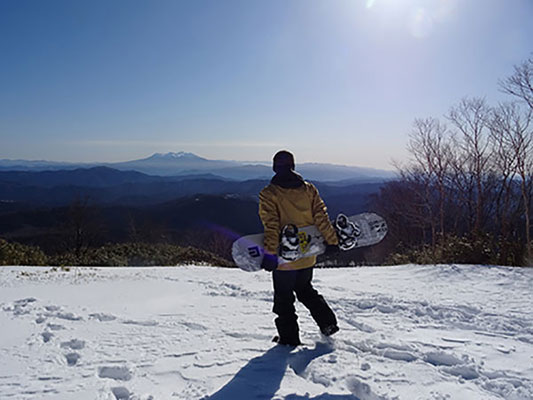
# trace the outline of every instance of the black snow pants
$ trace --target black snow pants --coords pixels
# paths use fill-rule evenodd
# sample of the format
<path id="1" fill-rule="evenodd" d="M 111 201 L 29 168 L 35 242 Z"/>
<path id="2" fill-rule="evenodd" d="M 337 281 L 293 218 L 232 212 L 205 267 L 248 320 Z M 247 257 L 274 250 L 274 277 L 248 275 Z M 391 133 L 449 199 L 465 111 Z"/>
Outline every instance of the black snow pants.
<path id="1" fill-rule="evenodd" d="M 335 315 L 322 296 L 312 287 L 313 267 L 304 269 L 289 271 L 274 270 L 273 274 L 274 294 L 274 301 L 273 312 L 278 315 L 275 321 L 281 343 L 296 344 L 300 344 L 299 335 L 299 331 L 294 304 L 295 300 L 295 293 L 298 300 L 310 311 L 311 315 L 321 330 L 337 323 Z"/>

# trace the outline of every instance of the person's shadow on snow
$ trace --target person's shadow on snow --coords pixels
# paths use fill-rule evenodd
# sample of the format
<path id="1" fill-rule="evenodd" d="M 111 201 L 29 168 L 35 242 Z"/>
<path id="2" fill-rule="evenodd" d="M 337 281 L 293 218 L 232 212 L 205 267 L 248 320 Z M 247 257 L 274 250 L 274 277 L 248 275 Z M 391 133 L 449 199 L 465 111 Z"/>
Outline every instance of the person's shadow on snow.
<path id="1" fill-rule="evenodd" d="M 333 346 L 323 343 L 317 343 L 314 349 L 305 349 L 291 354 L 292 348 L 284 346 L 274 346 L 261 356 L 252 359 L 224 386 L 215 393 L 202 400 L 255 399 L 271 399 L 279 389 L 288 366 L 292 368 L 296 374 L 302 375 L 312 360 L 334 351 Z M 314 400 L 359 400 L 352 395 L 348 397 L 344 395 L 320 395 Z M 288 398 L 296 400 L 302 399 L 313 400 L 308 397 L 302 397 L 291 394 Z"/>

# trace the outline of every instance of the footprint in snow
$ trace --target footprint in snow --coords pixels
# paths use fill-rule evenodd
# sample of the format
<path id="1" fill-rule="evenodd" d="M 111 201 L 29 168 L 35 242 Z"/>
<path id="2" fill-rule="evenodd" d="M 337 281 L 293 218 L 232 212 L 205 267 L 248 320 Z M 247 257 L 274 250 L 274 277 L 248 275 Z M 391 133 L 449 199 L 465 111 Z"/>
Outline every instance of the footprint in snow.
<path id="1" fill-rule="evenodd" d="M 116 320 L 116 317 L 112 315 L 103 313 L 91 313 L 90 315 L 89 313 L 89 318 L 98 320 L 98 321 L 102 322 L 106 322 Z"/>
<path id="2" fill-rule="evenodd" d="M 461 364 L 464 364 L 464 361 L 451 354 L 446 353 L 442 352 L 430 352 L 425 355 L 424 360 L 429 363 L 435 366 L 453 366 Z"/>
<path id="3" fill-rule="evenodd" d="M 125 366 L 104 366 L 98 368 L 98 377 L 103 378 L 108 378 L 121 381 L 129 381 L 132 377 L 131 371 Z"/>
<path id="4" fill-rule="evenodd" d="M 84 348 L 85 346 L 85 341 L 77 339 L 73 339 L 71 340 L 66 342 L 62 342 L 60 346 L 63 348 L 69 348 L 73 350 L 80 350 Z"/>
<path id="5" fill-rule="evenodd" d="M 21 299 L 14 301 L 14 304 L 24 306 L 26 305 L 37 301 L 37 299 L 32 297 L 27 298 Z"/>
<path id="6" fill-rule="evenodd" d="M 125 320 L 124 319 L 123 324 L 130 325 L 135 325 L 149 327 L 158 325 L 158 322 L 156 321 L 149 321 L 151 320 L 145 321 L 129 320 Z"/>
<path id="7" fill-rule="evenodd" d="M 73 352 L 65 354 L 65 358 L 69 366 L 73 366 L 77 364 L 77 363 L 81 357 L 80 354 L 79 354 L 75 352 Z"/>
<path id="8" fill-rule="evenodd" d="M 43 338 L 43 343 L 47 343 L 51 340 L 54 335 L 55 334 L 50 331 L 57 331 L 65 329 L 65 327 L 61 325 L 48 323 L 45 329 L 47 329 L 45 331 L 41 333 L 41 337 Z"/>
<path id="9" fill-rule="evenodd" d="M 54 335 L 52 332 L 46 331 L 40 334 L 42 338 L 44 343 L 48 343 Z"/>
<path id="10" fill-rule="evenodd" d="M 471 380 L 479 378 L 480 376 L 478 369 L 473 362 L 466 357 L 460 359 L 455 356 L 454 355 L 442 352 L 432 352 L 426 354 L 424 358 L 425 361 L 437 367 L 441 367 L 441 371 L 451 375 L 456 376 L 465 380 Z"/>
<path id="11" fill-rule="evenodd" d="M 349 378 L 346 383 L 350 392 L 358 398 L 366 400 L 387 400 L 387 397 L 380 396 L 373 392 L 370 386 L 366 383 L 356 378 Z"/>
<path id="12" fill-rule="evenodd" d="M 131 398 L 132 397 L 132 393 L 125 387 L 120 386 L 122 387 L 115 387 L 111 388 L 111 390 L 116 399 L 117 400 L 127 400 Z"/>
<path id="13" fill-rule="evenodd" d="M 31 312 L 31 307 L 27 306 L 37 301 L 38 300 L 32 297 L 30 298 L 26 298 L 17 300 L 12 303 L 5 306 L 3 308 L 4 311 L 13 313 L 13 315 L 18 316 L 28 314 Z"/>
<path id="14" fill-rule="evenodd" d="M 83 319 L 81 316 L 78 316 L 73 313 L 69 312 L 59 312 L 53 316 L 55 316 L 55 317 L 66 320 L 73 321 L 79 321 Z"/>
<path id="15" fill-rule="evenodd" d="M 63 325 L 57 324 L 48 323 L 47 326 L 47 328 L 53 331 L 56 331 L 65 329 L 65 327 Z"/>
<path id="16" fill-rule="evenodd" d="M 327 343 L 318 342 L 313 349 L 306 348 L 290 355 L 288 363 L 289 365 L 297 375 L 303 376 L 308 365 L 315 359 L 322 356 L 332 353 L 334 351 L 334 347 L 331 344 Z M 332 363 L 336 363 L 336 357 L 329 357 L 328 362 Z"/>
<path id="17" fill-rule="evenodd" d="M 388 348 L 390 349 L 386 349 L 382 352 L 383 357 L 393 360 L 398 361 L 412 362 L 417 360 L 417 357 L 413 354 L 411 352 L 407 351 L 392 349 Z"/>
<path id="18" fill-rule="evenodd" d="M 442 367 L 442 371 L 451 375 L 456 376 L 465 380 L 472 380 L 476 379 L 480 377 L 480 373 L 478 372 L 478 368 L 472 364 L 468 365 L 456 365 L 448 367 Z"/>

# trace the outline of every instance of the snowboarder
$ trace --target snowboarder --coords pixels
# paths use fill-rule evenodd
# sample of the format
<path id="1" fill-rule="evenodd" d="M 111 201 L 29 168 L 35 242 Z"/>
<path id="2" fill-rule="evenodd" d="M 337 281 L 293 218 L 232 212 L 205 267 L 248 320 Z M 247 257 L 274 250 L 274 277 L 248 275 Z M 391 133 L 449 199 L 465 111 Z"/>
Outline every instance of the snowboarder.
<path id="1" fill-rule="evenodd" d="M 335 253 L 338 249 L 338 239 L 334 228 L 330 222 L 326 207 L 315 186 L 305 180 L 294 171 L 295 166 L 293 154 L 283 149 L 274 155 L 273 162 L 274 176 L 269 185 L 260 191 L 259 214 L 264 227 L 264 256 L 261 268 L 273 272 L 274 300 L 273 312 L 278 315 L 275 321 L 278 332 L 277 343 L 295 346 L 300 345 L 299 330 L 294 304 L 296 298 L 307 307 L 323 334 L 329 336 L 339 330 L 335 315 L 324 299 L 312 286 L 313 267 L 316 262 L 316 256 L 303 258 L 278 265 L 278 254 L 280 242 L 280 233 L 284 226 L 291 224 L 302 227 L 314 224 L 320 231 L 327 243 L 326 253 Z"/>

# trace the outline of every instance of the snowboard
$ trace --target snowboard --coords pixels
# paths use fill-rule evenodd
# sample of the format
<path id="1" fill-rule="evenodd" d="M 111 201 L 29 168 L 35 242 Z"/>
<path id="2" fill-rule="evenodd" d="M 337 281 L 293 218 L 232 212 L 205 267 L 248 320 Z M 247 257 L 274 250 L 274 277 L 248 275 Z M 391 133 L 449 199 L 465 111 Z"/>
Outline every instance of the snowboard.
<path id="1" fill-rule="evenodd" d="M 339 248 L 344 251 L 356 248 L 370 246 L 378 243 L 386 236 L 388 228 L 385 220 L 380 216 L 374 213 L 364 213 L 350 216 L 339 214 L 332 223 L 339 239 Z M 299 228 L 292 224 L 284 226 L 280 234 L 280 242 L 278 258 L 278 264 L 283 264 L 300 258 L 323 254 L 327 246 L 317 227 L 313 225 Z M 237 239 L 232 246 L 232 257 L 237 266 L 243 270 L 251 272 L 260 270 L 264 252 L 263 243 L 264 234 L 252 234 Z"/>

